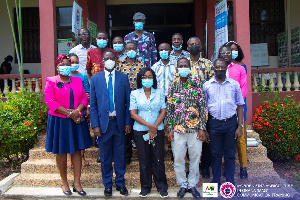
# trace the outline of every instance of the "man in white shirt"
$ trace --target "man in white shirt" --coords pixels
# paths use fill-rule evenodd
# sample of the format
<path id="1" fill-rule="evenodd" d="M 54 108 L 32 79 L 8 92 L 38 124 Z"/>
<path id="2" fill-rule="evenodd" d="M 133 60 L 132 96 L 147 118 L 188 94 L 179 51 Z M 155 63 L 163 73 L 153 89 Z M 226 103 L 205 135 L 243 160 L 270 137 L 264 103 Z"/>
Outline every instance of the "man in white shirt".
<path id="1" fill-rule="evenodd" d="M 71 49 L 69 53 L 73 53 L 77 55 L 79 59 L 79 66 L 80 64 L 78 71 L 87 75 L 86 66 L 87 52 L 91 49 L 96 48 L 95 46 L 90 44 L 90 33 L 88 29 L 83 28 L 78 31 L 78 38 L 80 42 L 80 44 Z"/>

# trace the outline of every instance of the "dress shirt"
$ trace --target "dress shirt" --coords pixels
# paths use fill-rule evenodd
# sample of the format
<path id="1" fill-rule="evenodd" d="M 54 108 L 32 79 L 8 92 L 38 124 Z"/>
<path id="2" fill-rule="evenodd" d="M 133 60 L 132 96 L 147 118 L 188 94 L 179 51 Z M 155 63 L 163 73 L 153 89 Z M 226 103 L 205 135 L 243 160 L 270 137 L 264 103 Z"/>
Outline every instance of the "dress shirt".
<path id="1" fill-rule="evenodd" d="M 143 88 L 141 88 L 131 92 L 130 99 L 130 106 L 129 110 L 137 110 L 137 114 L 147 122 L 151 124 L 155 123 L 160 113 L 160 109 L 166 109 L 165 98 L 161 90 L 152 88 L 151 89 L 150 99 L 148 100 L 146 96 Z M 133 130 L 140 131 L 147 131 L 150 129 L 149 128 L 143 125 L 142 125 L 135 121 L 133 126 Z M 164 125 L 162 121 L 158 126 L 158 130 L 164 130 Z"/>
<path id="2" fill-rule="evenodd" d="M 178 58 L 174 50 L 172 50 L 169 57 L 171 58 L 169 59 L 175 63 L 177 63 L 178 59 L 182 58 L 186 58 L 190 57 L 190 53 L 188 51 L 182 50 L 180 56 L 179 54 Z"/>
<path id="3" fill-rule="evenodd" d="M 114 93 L 115 77 L 115 71 L 114 69 L 111 73 L 112 74 L 112 78 L 113 94 L 113 102 L 114 100 L 114 95 L 115 97 Z M 108 89 L 108 85 L 109 77 L 110 72 L 109 72 L 106 70 L 104 70 L 105 74 L 105 76 L 107 87 Z M 113 112 L 109 112 L 109 116 L 116 116 L 116 111 L 114 110 Z M 114 104 L 114 109 L 115 107 L 115 102 Z"/>
<path id="4" fill-rule="evenodd" d="M 239 83 L 232 79 L 226 77 L 224 82 L 220 84 L 220 83 L 217 82 L 215 78 L 213 78 L 210 80 L 204 83 L 203 87 L 208 109 L 209 114 L 215 118 L 221 120 L 229 118 L 236 114 L 237 110 L 236 110 L 238 105 L 243 105 L 244 103 L 243 97 L 241 91 Z"/>
<path id="5" fill-rule="evenodd" d="M 194 133 L 201 129 L 202 130 L 206 130 L 206 120 L 207 108 L 205 99 L 203 93 L 202 88 L 202 84 L 196 79 L 189 76 L 186 82 L 181 81 L 180 77 L 175 78 L 171 84 L 169 88 L 168 96 L 167 109 L 167 122 L 169 126 L 168 130 L 180 133 Z"/>
<path id="6" fill-rule="evenodd" d="M 144 63 L 143 62 L 136 59 L 135 60 L 133 63 L 134 64 L 130 64 L 125 60 L 122 62 L 118 62 L 117 67 L 116 65 L 116 70 L 122 73 L 127 75 L 129 80 L 131 91 L 137 89 L 137 85 L 136 78 L 137 80 L 137 75 L 140 71 L 141 69 L 145 67 Z"/>
<path id="7" fill-rule="evenodd" d="M 141 37 L 138 37 L 135 33 L 134 31 L 125 36 L 124 39 L 124 43 L 126 44 L 129 42 L 134 42 L 137 46 L 137 59 L 138 59 L 144 62 L 147 67 L 151 67 L 153 64 L 157 62 L 157 51 L 156 47 L 155 38 L 153 34 L 146 31 L 143 31 Z"/>
<path id="8" fill-rule="evenodd" d="M 247 76 L 246 71 L 244 67 L 240 65 L 235 63 L 230 63 L 232 64 L 228 65 L 228 71 L 227 69 L 228 75 L 228 77 L 236 81 L 240 84 L 241 91 L 243 96 L 243 98 L 245 98 L 248 92 L 247 83 Z"/>
<path id="9" fill-rule="evenodd" d="M 189 56 L 188 59 L 189 61 L 190 59 L 191 69 L 191 73 L 193 78 L 197 78 L 200 82 L 205 83 L 203 82 L 210 80 L 213 76 L 214 78 L 214 70 L 212 69 L 213 65 L 213 64 L 210 60 L 200 57 L 194 64 L 191 60 Z"/>
<path id="10" fill-rule="evenodd" d="M 86 70 L 91 70 L 91 72 L 92 76 L 104 70 L 103 58 L 102 54 L 103 54 L 102 52 L 97 49 L 99 48 L 96 48 L 89 50 L 87 54 Z M 115 53 L 116 57 L 116 64 L 118 61 L 118 52 L 110 48 L 105 48 L 111 50 Z"/>
<path id="11" fill-rule="evenodd" d="M 92 45 L 91 44 L 89 48 L 87 48 L 83 47 L 82 44 L 80 44 L 76 46 L 69 51 L 69 53 L 73 53 L 77 55 L 79 59 L 79 68 L 78 70 L 79 72 L 84 74 L 87 75 L 86 67 L 87 53 L 90 50 L 94 48 L 96 48 L 96 46 Z"/>
<path id="12" fill-rule="evenodd" d="M 175 73 L 176 73 L 176 62 L 170 60 L 167 65 L 164 65 L 161 59 L 151 67 L 154 72 L 155 72 L 157 80 L 157 87 L 162 90 L 165 96 L 169 95 L 168 94 L 168 89 L 171 82 L 173 81 Z"/>

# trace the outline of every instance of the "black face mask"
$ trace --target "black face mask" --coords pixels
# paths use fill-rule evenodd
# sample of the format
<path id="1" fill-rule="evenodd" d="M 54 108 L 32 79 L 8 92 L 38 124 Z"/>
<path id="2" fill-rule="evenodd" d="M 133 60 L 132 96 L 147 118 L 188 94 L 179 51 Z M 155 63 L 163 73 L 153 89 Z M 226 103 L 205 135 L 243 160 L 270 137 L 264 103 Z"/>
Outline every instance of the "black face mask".
<path id="1" fill-rule="evenodd" d="M 215 70 L 215 76 L 219 79 L 223 79 L 226 75 L 226 70 Z"/>
<path id="2" fill-rule="evenodd" d="M 194 45 L 190 47 L 189 50 L 190 54 L 194 56 L 201 54 L 200 53 L 200 46 L 198 46 Z"/>

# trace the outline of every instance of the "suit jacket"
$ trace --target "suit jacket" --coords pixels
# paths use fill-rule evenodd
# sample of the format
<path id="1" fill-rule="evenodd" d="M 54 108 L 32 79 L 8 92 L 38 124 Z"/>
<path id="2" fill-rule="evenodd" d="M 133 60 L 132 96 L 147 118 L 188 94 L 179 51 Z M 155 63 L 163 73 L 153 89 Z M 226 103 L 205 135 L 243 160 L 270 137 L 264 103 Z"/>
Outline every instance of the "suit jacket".
<path id="1" fill-rule="evenodd" d="M 106 133 L 109 121 L 109 97 L 108 90 L 105 77 L 105 72 L 103 71 L 91 77 L 90 84 L 90 110 L 91 128 L 100 127 L 100 133 Z M 130 116 L 129 108 L 130 104 L 130 88 L 128 79 L 127 75 L 120 73 L 122 72 L 115 71 L 114 96 L 114 101 L 118 128 L 120 132 L 124 132 L 124 125 L 132 125 L 132 120 Z"/>
<path id="2" fill-rule="evenodd" d="M 81 104 L 82 104 L 86 107 L 88 103 L 88 98 L 84 89 L 81 78 L 77 77 L 70 77 L 71 82 L 70 84 L 66 84 L 62 82 L 59 76 L 59 75 L 52 77 L 47 77 L 45 87 L 44 93 L 45 101 L 49 109 L 48 115 L 49 114 L 50 114 L 54 116 L 65 118 L 68 116 L 55 112 L 60 106 L 62 106 L 67 109 L 71 108 L 70 107 L 70 87 L 73 91 L 74 103 L 74 109 L 76 109 L 80 103 Z M 83 112 L 79 115 L 79 116 L 83 116 Z"/>

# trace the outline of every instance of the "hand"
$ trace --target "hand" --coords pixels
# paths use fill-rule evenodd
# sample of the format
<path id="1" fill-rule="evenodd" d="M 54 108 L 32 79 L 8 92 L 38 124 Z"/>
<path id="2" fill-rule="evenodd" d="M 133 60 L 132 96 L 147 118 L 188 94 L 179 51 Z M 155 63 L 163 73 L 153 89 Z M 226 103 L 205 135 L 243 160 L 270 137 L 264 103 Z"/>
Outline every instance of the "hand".
<path id="1" fill-rule="evenodd" d="M 95 127 L 94 129 L 93 127 L 94 136 L 96 136 L 101 137 L 101 134 L 100 127 Z"/>
<path id="2" fill-rule="evenodd" d="M 173 131 L 169 131 L 168 136 L 169 141 L 173 141 L 174 139 L 174 132 Z"/>
<path id="3" fill-rule="evenodd" d="M 131 125 L 125 125 L 124 130 L 125 128 L 125 135 L 129 134 L 131 131 Z"/>
<path id="4" fill-rule="evenodd" d="M 204 141 L 206 140 L 205 133 L 205 131 L 200 129 L 198 132 L 197 136 L 197 140 L 198 139 L 203 142 Z"/>
<path id="5" fill-rule="evenodd" d="M 86 118 L 90 118 L 90 107 L 87 107 L 86 114 L 85 118 L 86 116 Z"/>
<path id="6" fill-rule="evenodd" d="M 80 117 L 76 117 L 78 118 L 74 118 L 73 121 L 77 124 L 81 123 L 81 121 L 82 121 Z"/>
<path id="7" fill-rule="evenodd" d="M 156 136 L 156 134 L 155 136 L 156 132 L 150 132 L 149 130 L 149 140 L 151 140 L 155 138 Z"/>
<path id="8" fill-rule="evenodd" d="M 149 133 L 155 133 L 153 134 L 157 133 L 158 128 L 159 127 L 153 124 L 149 124 L 148 126 L 149 130 Z"/>
<path id="9" fill-rule="evenodd" d="M 203 142 L 209 143 L 210 141 L 209 135 L 207 131 L 205 131 L 206 140 Z"/>
<path id="10" fill-rule="evenodd" d="M 237 143 L 239 141 L 242 136 L 242 127 L 238 126 L 238 127 L 235 133 L 235 140 L 237 140 Z"/>
<path id="11" fill-rule="evenodd" d="M 71 109 L 67 109 L 68 112 L 69 110 L 70 114 L 69 113 L 68 118 L 70 118 L 74 120 L 74 121 L 78 118 L 79 114 L 78 110 Z"/>

